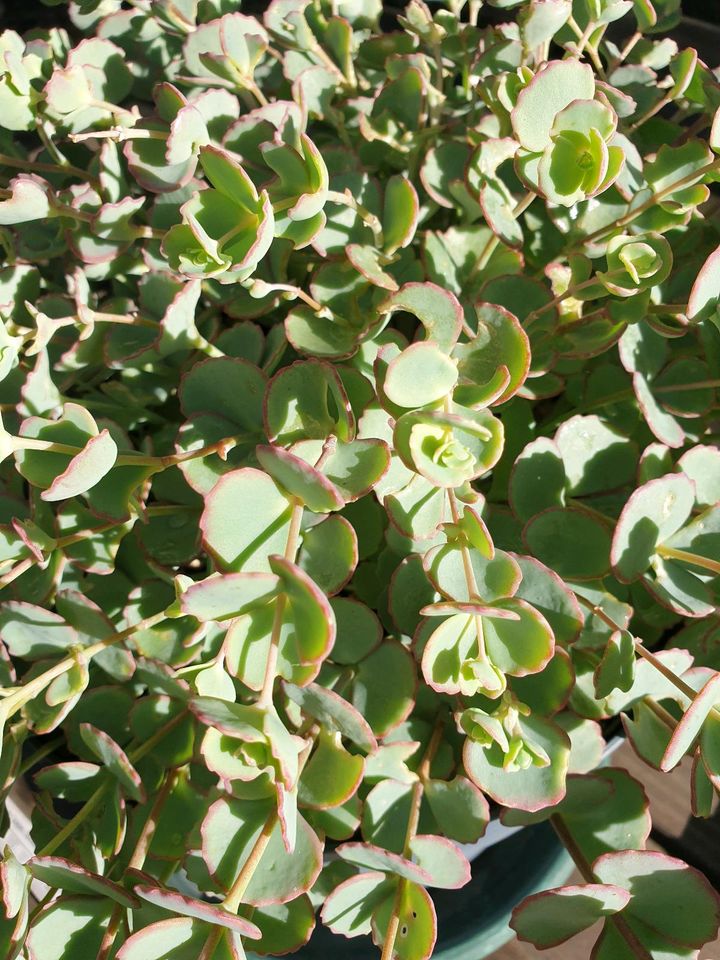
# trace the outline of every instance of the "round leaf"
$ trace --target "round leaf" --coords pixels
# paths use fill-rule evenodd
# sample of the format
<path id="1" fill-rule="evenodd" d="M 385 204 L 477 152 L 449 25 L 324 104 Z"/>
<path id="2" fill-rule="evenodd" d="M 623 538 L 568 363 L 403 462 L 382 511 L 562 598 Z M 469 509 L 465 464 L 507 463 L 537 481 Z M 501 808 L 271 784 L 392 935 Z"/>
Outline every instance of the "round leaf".
<path id="1" fill-rule="evenodd" d="M 532 943 L 537 949 L 545 949 L 559 945 L 604 917 L 612 915 L 622 910 L 630 900 L 630 893 L 621 887 L 608 884 L 591 883 L 558 888 L 533 895 L 522 902 L 513 912 L 511 925 L 520 940 Z"/>
<path id="2" fill-rule="evenodd" d="M 618 520 L 612 542 L 611 561 L 616 576 L 623 582 L 629 582 L 639 577 L 648 567 L 657 548 L 683 525 L 690 515 L 694 502 L 694 489 L 691 481 L 683 474 L 666 476 L 649 482 L 636 490 L 629 499 Z"/>
<path id="3" fill-rule="evenodd" d="M 416 408 L 434 403 L 447 396 L 457 382 L 458 372 L 456 364 L 432 342 L 426 341 L 411 345 L 390 362 L 385 376 L 384 387 L 385 394 L 394 403 L 403 408 Z"/>

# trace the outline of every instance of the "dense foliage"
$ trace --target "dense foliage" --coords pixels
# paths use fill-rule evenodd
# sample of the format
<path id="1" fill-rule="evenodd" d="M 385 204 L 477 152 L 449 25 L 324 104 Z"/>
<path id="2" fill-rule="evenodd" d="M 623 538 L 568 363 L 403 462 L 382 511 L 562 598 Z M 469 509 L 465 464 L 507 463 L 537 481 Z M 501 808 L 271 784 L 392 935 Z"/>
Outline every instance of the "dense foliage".
<path id="1" fill-rule="evenodd" d="M 680 18 L 675 0 L 490 0 L 492 17 L 477 0 L 431 10 L 418 0 L 380 25 L 380 0 L 273 0 L 262 17 L 243 12 L 237 0 L 74 0 L 64 28 L 0 35 L 0 245 L 0 409 L 0 654 L 3 797 L 27 774 L 36 793 L 31 828 L 37 855 L 24 865 L 7 849 L 0 865 L 0 955 L 34 960 L 225 960 L 301 949 L 318 921 L 347 938 L 370 934 L 384 960 L 429 958 L 438 928 L 429 888 L 460 888 L 471 876 L 461 845 L 482 837 L 493 809 L 507 825 L 550 819 L 585 881 L 528 898 L 513 914 L 518 936 L 551 947 L 605 917 L 596 959 L 693 957 L 718 931 L 719 901 L 703 877 L 678 860 L 645 849 L 651 825 L 644 791 L 625 771 L 599 766 L 615 716 L 641 758 L 665 771 L 692 757 L 692 813 L 707 817 L 720 782 L 720 458 L 716 391 L 720 383 L 720 252 L 713 185 L 720 175 L 720 80 L 668 34 Z"/>

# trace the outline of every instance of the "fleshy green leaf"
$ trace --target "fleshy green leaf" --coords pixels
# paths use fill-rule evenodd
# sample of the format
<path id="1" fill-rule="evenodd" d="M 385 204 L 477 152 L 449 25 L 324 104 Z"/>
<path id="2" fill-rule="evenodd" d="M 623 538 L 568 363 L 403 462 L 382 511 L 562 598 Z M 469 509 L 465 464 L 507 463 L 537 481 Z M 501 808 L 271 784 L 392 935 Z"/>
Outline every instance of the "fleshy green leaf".
<path id="1" fill-rule="evenodd" d="M 630 900 L 630 892 L 618 885 L 590 883 L 581 885 L 563 887 L 533 895 L 525 900 L 513 912 L 511 924 L 519 939 L 531 943 L 538 949 L 545 949 L 559 945 L 604 917 L 610 916 L 622 910 Z"/>

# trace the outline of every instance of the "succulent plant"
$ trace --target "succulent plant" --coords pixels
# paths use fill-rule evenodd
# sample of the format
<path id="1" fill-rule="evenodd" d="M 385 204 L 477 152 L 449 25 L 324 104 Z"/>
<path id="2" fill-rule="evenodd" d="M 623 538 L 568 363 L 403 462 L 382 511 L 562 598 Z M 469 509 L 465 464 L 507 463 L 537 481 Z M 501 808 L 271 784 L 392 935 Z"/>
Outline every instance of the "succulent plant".
<path id="1" fill-rule="evenodd" d="M 532 895 L 513 911 L 517 936 L 547 949 L 602 920 L 596 959 L 692 957 L 718 933 L 720 902 L 704 876 L 675 858 L 647 849 L 650 824 L 646 794 L 624 769 L 601 765 L 614 718 L 641 759 L 660 771 L 692 758 L 692 814 L 707 817 L 720 783 L 720 458 L 716 404 L 720 375 L 720 256 L 711 189 L 720 171 L 720 83 L 716 72 L 668 36 L 681 17 L 674 0 L 488 0 L 503 11 L 500 25 L 474 0 L 383 13 L 379 0 L 272 0 L 261 17 L 244 13 L 236 0 L 72 0 L 52 29 L 0 34 L 0 244 L 0 654 L 3 800 L 25 776 L 34 788 L 31 859 L 7 848 L 0 863 L 0 954 L 10 960 L 216 960 L 301 951 L 319 922 L 342 937 L 371 937 L 382 960 L 427 960 L 439 932 L 431 890 L 463 887 L 472 873 L 463 845 L 480 840 L 492 815 L 513 826 L 549 821 L 579 869 L 581 882 Z M 29 898 L 34 880 L 46 885 L 37 906 Z"/>

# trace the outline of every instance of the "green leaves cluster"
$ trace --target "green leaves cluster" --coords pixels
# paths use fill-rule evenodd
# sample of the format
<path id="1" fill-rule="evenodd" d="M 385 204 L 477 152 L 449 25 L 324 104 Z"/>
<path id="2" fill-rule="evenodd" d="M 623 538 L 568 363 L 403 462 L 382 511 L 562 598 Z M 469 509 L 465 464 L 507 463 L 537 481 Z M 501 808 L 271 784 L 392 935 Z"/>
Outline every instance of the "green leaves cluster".
<path id="1" fill-rule="evenodd" d="M 573 857 L 584 882 L 539 893 L 514 910 L 516 934 L 546 949 L 603 920 L 596 958 L 692 956 L 718 932 L 718 898 L 695 870 L 645 848 L 651 825 L 642 788 L 621 769 L 599 767 L 613 716 L 642 760 L 664 772 L 691 757 L 693 814 L 708 817 L 720 785 L 720 455 L 717 444 L 717 388 L 720 384 L 720 263 L 711 192 L 718 170 L 720 87 L 714 71 L 666 34 L 680 19 L 675 0 L 491 0 L 503 17 L 455 0 L 440 9 L 412 0 L 401 14 L 372 3 L 274 0 L 260 18 L 229 1 L 84 0 L 56 7 L 61 27 L 0 35 L 0 609 L 0 798 L 25 777 L 35 791 L 30 861 L 7 849 L 0 861 L 0 956 L 202 960 L 283 955 L 303 949 L 319 922 L 341 937 L 370 936 L 383 960 L 428 960 L 438 933 L 432 891 L 473 883 L 465 849 L 483 838 L 493 803 L 509 827 L 549 820 Z M 37 910 L 28 893 L 34 880 L 51 890 Z M 632 40 L 619 47 L 607 28 L 618 20 Z"/>

